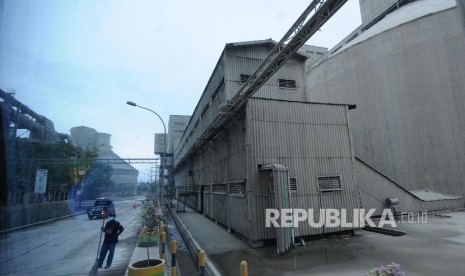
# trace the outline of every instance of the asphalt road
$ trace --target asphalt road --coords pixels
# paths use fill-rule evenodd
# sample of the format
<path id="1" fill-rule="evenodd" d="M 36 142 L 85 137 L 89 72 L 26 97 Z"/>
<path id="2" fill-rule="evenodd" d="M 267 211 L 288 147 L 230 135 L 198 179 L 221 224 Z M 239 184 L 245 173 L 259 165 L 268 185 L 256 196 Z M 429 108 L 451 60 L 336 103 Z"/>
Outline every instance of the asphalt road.
<path id="1" fill-rule="evenodd" d="M 87 215 L 83 214 L 10 233 L 0 235 L 0 275 L 87 275 L 92 266 L 95 262 L 100 235 L 101 219 L 88 220 Z M 132 253 L 137 241 L 137 215 L 140 209 L 133 206 L 140 203 L 139 199 L 115 201 L 117 219 L 125 229 L 119 240 L 114 257 L 112 266 L 109 270 L 100 269 L 98 275 L 123 275 L 127 267 Z"/>

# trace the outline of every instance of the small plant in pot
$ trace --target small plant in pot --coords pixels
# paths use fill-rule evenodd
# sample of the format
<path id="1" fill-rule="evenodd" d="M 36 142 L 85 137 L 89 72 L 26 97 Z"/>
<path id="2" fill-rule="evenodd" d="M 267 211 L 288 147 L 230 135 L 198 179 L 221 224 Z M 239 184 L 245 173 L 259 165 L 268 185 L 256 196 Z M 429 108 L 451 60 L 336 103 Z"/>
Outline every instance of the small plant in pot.
<path id="1" fill-rule="evenodd" d="M 140 228 L 138 236 L 138 247 L 147 247 L 147 259 L 138 261 L 129 265 L 128 270 L 128 276 L 151 275 L 158 276 L 165 275 L 165 260 L 154 258 L 150 259 L 149 248 L 158 244 L 158 236 L 162 226 L 163 213 L 157 200 L 153 197 L 148 196 L 142 206 L 140 217 L 142 227 Z"/>
<path id="2" fill-rule="evenodd" d="M 142 211 L 140 215 L 141 227 L 138 233 L 138 246 L 141 247 L 154 246 L 158 244 L 158 236 L 162 222 L 163 217 L 163 213 L 160 207 L 158 200 L 152 197 L 148 197 L 146 201 L 142 204 Z"/>

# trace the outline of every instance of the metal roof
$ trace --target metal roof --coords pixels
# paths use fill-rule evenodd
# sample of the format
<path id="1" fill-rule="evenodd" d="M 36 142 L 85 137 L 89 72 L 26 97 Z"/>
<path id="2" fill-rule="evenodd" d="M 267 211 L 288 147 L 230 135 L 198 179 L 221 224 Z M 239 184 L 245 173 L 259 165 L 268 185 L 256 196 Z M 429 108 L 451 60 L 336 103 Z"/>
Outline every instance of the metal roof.
<path id="1" fill-rule="evenodd" d="M 320 102 L 304 101 L 291 100 L 279 99 L 266 98 L 262 97 L 257 97 L 253 96 L 252 99 L 266 100 L 270 101 L 289 102 L 294 102 L 308 104 L 326 105 L 341 106 L 348 106 L 349 110 L 356 109 L 357 106 L 354 104 L 335 103 Z"/>
<path id="2" fill-rule="evenodd" d="M 225 50 L 230 49 L 228 48 L 243 47 L 252 47 L 268 45 L 272 47 L 276 46 L 279 43 L 277 42 L 270 38 L 271 39 L 262 40 L 258 40 L 239 42 L 227 43 L 224 49 Z M 299 56 L 304 59 L 308 59 L 308 55 L 302 52 L 296 52 L 293 54 Z"/>
<path id="3" fill-rule="evenodd" d="M 424 201 L 429 201 L 448 200 L 453 200 L 462 198 L 462 196 L 446 194 L 441 193 L 428 190 L 412 190 L 411 193 L 413 194 L 417 197 Z"/>

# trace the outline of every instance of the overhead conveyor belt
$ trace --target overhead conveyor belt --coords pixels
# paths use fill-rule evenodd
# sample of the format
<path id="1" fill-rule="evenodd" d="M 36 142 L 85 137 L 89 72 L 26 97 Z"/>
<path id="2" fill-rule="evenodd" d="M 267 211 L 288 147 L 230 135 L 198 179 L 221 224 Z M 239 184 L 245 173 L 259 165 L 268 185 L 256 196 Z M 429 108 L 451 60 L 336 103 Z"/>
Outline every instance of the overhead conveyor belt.
<path id="1" fill-rule="evenodd" d="M 258 90 L 295 52 L 303 46 L 305 42 L 317 32 L 348 0 L 313 0 L 306 9 L 272 50 L 269 54 L 229 102 L 221 108 L 221 112 L 216 116 L 212 122 L 200 136 L 189 150 L 184 155 L 179 158 L 176 168 L 183 164 L 201 147 L 213 137 L 220 132 L 227 123 L 231 120 L 232 116 L 238 113 L 245 108 L 247 102 Z"/>

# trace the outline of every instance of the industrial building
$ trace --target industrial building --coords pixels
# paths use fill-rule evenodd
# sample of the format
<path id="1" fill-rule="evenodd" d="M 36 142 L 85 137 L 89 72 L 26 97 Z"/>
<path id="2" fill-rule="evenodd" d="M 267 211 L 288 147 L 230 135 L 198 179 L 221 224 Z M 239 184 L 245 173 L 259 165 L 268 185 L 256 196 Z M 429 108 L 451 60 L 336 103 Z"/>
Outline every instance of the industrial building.
<path id="1" fill-rule="evenodd" d="M 275 238 L 274 228 L 265 228 L 265 208 L 276 208 L 279 201 L 275 189 L 290 186 L 290 207 L 321 209 L 336 205 L 340 208 L 361 208 L 360 198 L 353 171 L 354 163 L 347 112 L 354 106 L 312 103 L 306 102 L 304 74 L 306 56 L 296 53 L 258 92 L 255 97 L 248 102 L 246 109 L 241 116 L 237 117 L 216 137 L 203 146 L 192 159 L 177 167 L 175 174 L 175 183 L 180 188 L 188 185 L 199 187 L 200 196 L 191 198 L 191 204 L 209 217 L 225 225 L 246 237 L 252 245 L 260 245 L 263 240 Z M 239 86 L 265 56 L 275 43 L 270 40 L 227 44 L 203 95 L 186 129 L 176 152 L 176 160 L 194 142 L 218 111 L 218 107 L 228 101 Z M 298 229 L 297 235 L 309 235 L 340 231 L 342 228 L 311 228 L 307 225 Z M 277 177 L 280 173 L 284 175 L 281 180 Z M 311 180 L 317 180 L 317 185 Z"/>
<path id="2" fill-rule="evenodd" d="M 52 121 L 46 117 L 36 112 L 15 98 L 15 91 L 6 92 L 0 89 L 0 155 L 2 158 L 0 161 L 0 181 L 3 185 L 0 186 L 0 204 L 7 204 L 28 203 L 31 201 L 40 201 L 33 193 L 34 184 L 33 179 L 30 175 L 21 175 L 20 164 L 32 165 L 38 161 L 32 160 L 24 160 L 24 155 L 26 151 L 35 145 L 42 144 L 50 144 L 70 141 L 69 135 L 57 132 Z"/>
<path id="3" fill-rule="evenodd" d="M 387 1 L 381 6 L 378 0 L 361 4 L 363 24 L 332 50 L 306 45 L 288 59 L 247 101 L 243 111 L 229 114 L 223 110 L 268 55 L 277 42 L 266 40 L 227 44 L 192 115 L 174 154 L 174 177 L 179 199 L 207 216 L 246 237 L 252 246 L 260 245 L 263 240 L 276 238 L 276 229 L 265 227 L 265 209 L 286 207 L 318 210 L 326 208 L 344 209 L 375 208 L 374 216 L 379 216 L 384 208 L 392 208 L 393 213 L 450 210 L 464 207 L 462 174 L 463 154 L 459 141 L 463 141 L 461 111 L 456 103 L 462 101 L 464 64 L 464 38 L 454 1 Z M 294 229 L 294 235 L 303 236 L 358 229 L 357 227 L 337 228 L 314 228 L 306 226 Z M 218 116 L 229 116 L 230 120 L 220 127 L 216 124 Z M 387 204 L 393 197 L 398 203 L 395 207 Z"/>
<path id="4" fill-rule="evenodd" d="M 175 145 L 178 145 L 182 135 L 191 117 L 187 115 L 170 115 L 169 117 L 167 133 L 155 133 L 154 146 L 154 153 L 159 155 L 163 157 L 160 166 L 159 176 L 163 181 L 163 191 L 157 191 L 161 195 L 162 194 L 172 198 L 176 195 L 176 189 L 174 185 L 173 172 L 173 156 Z"/>
<path id="5" fill-rule="evenodd" d="M 168 127 L 168 132 L 167 153 L 169 154 L 173 154 L 175 149 L 175 145 L 178 145 L 186 127 L 190 119 L 190 115 L 171 115 L 169 116 Z"/>
<path id="6" fill-rule="evenodd" d="M 134 193 L 136 190 L 136 186 L 138 182 L 138 177 L 139 171 L 129 164 L 123 161 L 117 154 L 112 151 L 111 141 L 111 135 L 106 133 L 99 133 L 94 129 L 84 126 L 77 127 L 73 127 L 70 131 L 73 142 L 83 150 L 97 150 L 99 159 L 121 160 L 118 162 L 110 162 L 109 165 L 113 168 L 111 180 L 115 183 L 111 191 L 115 192 Z"/>
<path id="7" fill-rule="evenodd" d="M 372 26 L 368 29 L 356 32 L 308 69 L 306 75 L 308 98 L 313 101 L 356 104 L 357 108 L 350 113 L 355 155 L 363 160 L 403 187 L 409 190 L 431 190 L 443 193 L 465 195 L 465 143 L 465 112 L 461 104 L 465 102 L 465 51 L 464 21 L 459 15 L 464 12 L 458 8 L 455 0 L 387 1 L 364 1 L 360 0 L 363 26 Z M 397 2 L 410 2 L 397 8 Z M 392 12 L 386 14 L 387 5 L 392 8 Z M 377 9 L 382 5 L 386 5 L 385 9 Z M 379 14 L 385 14 L 383 18 L 379 18 Z"/>

